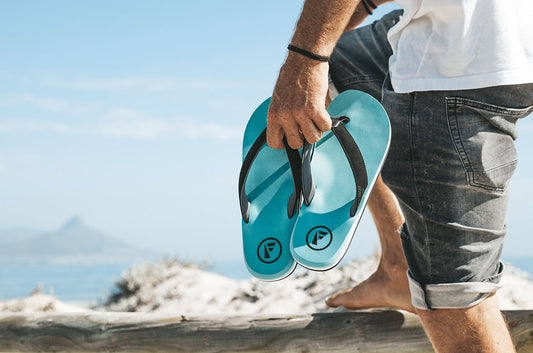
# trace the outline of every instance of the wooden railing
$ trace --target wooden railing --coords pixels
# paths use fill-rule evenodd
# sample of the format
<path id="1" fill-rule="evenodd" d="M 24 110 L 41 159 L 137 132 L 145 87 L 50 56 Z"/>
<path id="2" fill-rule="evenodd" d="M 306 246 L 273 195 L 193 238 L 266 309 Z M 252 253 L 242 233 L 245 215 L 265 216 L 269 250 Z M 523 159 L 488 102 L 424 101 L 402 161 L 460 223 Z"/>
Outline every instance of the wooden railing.
<path id="1" fill-rule="evenodd" d="M 169 314 L 117 313 L 94 312 L 79 314 L 14 313 L 0 313 L 0 352 L 292 352 L 376 352 L 399 353 L 405 352 L 420 353 L 433 351 L 416 316 L 395 311 L 379 311 L 375 312 L 356 312 L 328 313 L 288 317 L 205 317 L 191 318 Z M 504 313 L 519 353 L 533 353 L 533 311 L 505 311 Z"/>

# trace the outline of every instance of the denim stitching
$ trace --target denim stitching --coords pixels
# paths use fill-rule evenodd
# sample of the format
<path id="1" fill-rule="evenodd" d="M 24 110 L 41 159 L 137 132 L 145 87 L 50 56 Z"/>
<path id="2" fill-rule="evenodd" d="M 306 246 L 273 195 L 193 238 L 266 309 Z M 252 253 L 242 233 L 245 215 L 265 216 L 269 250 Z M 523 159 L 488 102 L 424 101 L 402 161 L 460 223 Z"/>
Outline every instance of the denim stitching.
<path id="1" fill-rule="evenodd" d="M 481 183 L 481 182 L 477 181 L 476 174 L 487 173 L 494 170 L 507 167 L 513 165 L 517 166 L 517 160 L 515 160 L 511 162 L 485 171 L 480 171 L 472 172 L 472 180 L 471 185 L 485 189 L 492 192 L 504 193 L 506 189 L 506 187 L 492 187 Z"/>
<path id="2" fill-rule="evenodd" d="M 470 181 L 470 176 L 469 174 L 473 169 L 460 136 L 459 125 L 458 127 L 457 116 L 458 103 L 457 98 L 452 98 L 446 97 L 446 106 L 448 126 L 450 131 L 450 135 L 453 141 L 453 144 L 459 156 L 459 158 L 465 170 L 466 174 L 466 178 L 469 183 Z M 452 111 L 452 117 L 449 113 L 450 111 L 450 106 Z"/>
<path id="3" fill-rule="evenodd" d="M 462 105 L 481 109 L 495 113 L 511 116 L 519 116 L 533 109 L 533 107 L 523 108 L 524 109 L 503 108 L 493 105 L 461 97 L 446 97 L 446 108 L 448 125 L 453 143 L 456 150 L 465 169 L 467 181 L 469 185 L 487 190 L 492 192 L 496 192 L 500 193 L 505 192 L 505 187 L 501 187 L 486 185 L 480 182 L 476 177 L 476 173 L 488 173 L 492 171 L 510 166 L 517 163 L 516 159 L 508 163 L 486 170 L 478 170 L 473 167 L 462 141 L 457 119 L 459 105 Z"/>
<path id="4" fill-rule="evenodd" d="M 494 171 L 498 169 L 499 169 L 510 166 L 516 164 L 517 164 L 517 159 L 516 159 L 512 161 L 501 165 L 499 166 L 484 170 L 473 170 L 473 172 L 481 173 L 482 172 L 486 172 L 486 173 Z"/>
<path id="5" fill-rule="evenodd" d="M 415 135 L 413 131 L 413 125 L 415 106 L 416 92 L 411 94 L 410 99 L 409 124 L 410 146 L 411 168 L 417 207 L 418 211 L 422 209 L 420 202 L 420 194 L 418 188 L 418 183 L 416 175 L 415 159 Z M 428 229 L 426 219 L 424 216 L 420 215 L 420 217 L 424 226 L 424 246 L 428 255 L 428 259 L 432 259 L 431 253 L 430 238 L 429 240 Z M 431 261 L 428 261 L 428 267 L 427 271 L 429 278 L 430 282 L 432 282 L 432 266 Z"/>
<path id="6" fill-rule="evenodd" d="M 465 98 L 461 97 L 454 97 L 453 99 L 458 103 L 468 106 L 481 109 L 500 114 L 510 116 L 520 116 L 532 111 L 533 107 L 532 106 L 524 108 L 505 108 L 498 106 Z"/>
<path id="7" fill-rule="evenodd" d="M 465 99 L 453 97 L 446 97 L 446 105 L 448 125 L 455 149 L 459 155 L 459 159 L 464 167 L 466 176 L 467 183 L 472 186 L 480 187 L 481 188 L 492 191 L 503 191 L 503 188 L 492 187 L 476 182 L 475 173 L 481 171 L 475 171 L 469 158 L 462 140 L 457 120 L 457 112 L 459 103 L 465 103 Z"/>

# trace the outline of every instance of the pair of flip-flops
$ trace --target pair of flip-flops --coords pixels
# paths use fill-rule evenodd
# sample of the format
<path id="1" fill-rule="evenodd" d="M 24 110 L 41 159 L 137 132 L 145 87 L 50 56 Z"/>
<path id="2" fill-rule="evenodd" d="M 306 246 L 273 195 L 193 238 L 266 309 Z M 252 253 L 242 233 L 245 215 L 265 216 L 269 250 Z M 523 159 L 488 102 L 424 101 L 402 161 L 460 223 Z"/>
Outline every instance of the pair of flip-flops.
<path id="1" fill-rule="evenodd" d="M 267 115 L 270 99 L 262 103 L 252 115 L 245 130 L 243 142 L 243 161 L 239 181 L 239 194 L 242 217 L 243 246 L 246 265 L 251 275 L 264 280 L 278 280 L 290 275 L 298 264 L 313 270 L 325 271 L 337 265 L 346 252 L 362 215 L 372 188 L 379 174 L 387 153 L 390 141 L 390 122 L 381 104 L 369 95 L 358 91 L 345 91 L 335 98 L 328 108 L 328 112 L 332 118 L 333 127 L 314 145 L 305 144 L 301 151 L 293 150 L 285 142 L 285 150 L 270 149 L 266 144 Z"/>

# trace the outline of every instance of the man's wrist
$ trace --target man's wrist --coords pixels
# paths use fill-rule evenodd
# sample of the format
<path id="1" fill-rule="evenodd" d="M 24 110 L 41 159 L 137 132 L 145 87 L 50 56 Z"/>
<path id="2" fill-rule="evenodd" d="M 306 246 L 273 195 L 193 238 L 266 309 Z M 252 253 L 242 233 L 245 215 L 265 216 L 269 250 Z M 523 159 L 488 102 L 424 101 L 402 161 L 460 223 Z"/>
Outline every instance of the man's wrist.
<path id="1" fill-rule="evenodd" d="M 289 51 L 300 54 L 301 55 L 313 60 L 323 62 L 329 62 L 330 58 L 330 56 L 323 55 L 317 54 L 313 52 L 307 50 L 291 44 L 289 44 L 287 48 Z"/>
<path id="2" fill-rule="evenodd" d="M 309 67 L 316 66 L 327 65 L 328 63 L 329 62 L 315 60 L 307 57 L 298 53 L 292 51 L 288 51 L 287 58 L 286 56 L 285 64 L 301 66 Z"/>

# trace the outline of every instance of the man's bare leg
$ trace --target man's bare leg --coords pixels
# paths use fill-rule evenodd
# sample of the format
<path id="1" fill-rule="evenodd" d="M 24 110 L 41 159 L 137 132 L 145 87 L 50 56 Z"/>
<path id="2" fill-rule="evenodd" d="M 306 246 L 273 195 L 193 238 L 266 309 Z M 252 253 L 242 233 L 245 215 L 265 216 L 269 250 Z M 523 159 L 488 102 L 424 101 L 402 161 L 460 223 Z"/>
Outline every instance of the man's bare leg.
<path id="1" fill-rule="evenodd" d="M 392 192 L 379 177 L 369 199 L 368 206 L 376 225 L 382 250 L 379 264 L 376 272 L 367 279 L 354 287 L 340 292 L 326 299 L 326 304 L 331 307 L 343 306 L 349 309 L 360 309 L 382 307 L 396 308 L 416 312 L 411 303 L 411 299 L 406 272 L 408 268 L 403 251 L 398 230 L 405 222 L 397 200 Z"/>
<path id="2" fill-rule="evenodd" d="M 327 305 L 333 307 L 343 306 L 349 309 L 358 309 L 382 307 L 388 307 L 397 308 L 417 313 L 420 317 L 426 332 L 437 352 L 442 353 L 468 352 L 499 353 L 511 353 L 515 352 L 513 344 L 505 322 L 502 316 L 495 296 L 490 297 L 479 304 L 467 309 L 442 309 L 431 311 L 416 309 L 412 306 L 406 273 L 407 265 L 403 252 L 398 232 L 398 228 L 403 224 L 404 219 L 396 199 L 390 190 L 384 184 L 380 178 L 376 183 L 368 204 L 377 228 L 382 248 L 382 252 L 378 269 L 366 280 L 354 287 L 335 294 L 326 300 Z"/>
<path id="3" fill-rule="evenodd" d="M 425 330 L 433 345 L 435 350 L 440 353 L 464 352 L 503 353 L 515 352 L 514 346 L 504 320 L 499 309 L 497 301 L 495 296 L 492 296 L 475 306 L 467 309 L 441 309 L 433 311 L 429 311 L 417 309 L 417 312 L 423 324 Z"/>

